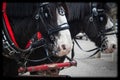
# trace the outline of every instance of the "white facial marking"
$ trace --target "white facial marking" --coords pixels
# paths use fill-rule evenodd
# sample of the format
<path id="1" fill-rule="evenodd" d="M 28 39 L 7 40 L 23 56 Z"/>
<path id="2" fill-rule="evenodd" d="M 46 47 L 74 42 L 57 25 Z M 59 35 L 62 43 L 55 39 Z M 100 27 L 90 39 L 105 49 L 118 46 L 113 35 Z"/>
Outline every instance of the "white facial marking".
<path id="1" fill-rule="evenodd" d="M 117 48 L 117 37 L 114 33 L 113 35 L 108 35 L 106 36 L 108 41 L 107 44 L 108 48 L 103 52 L 107 53 L 111 53 L 114 52 Z M 112 21 L 110 19 L 109 17 L 106 25 L 106 29 L 111 28 L 113 25 Z M 113 46 L 114 44 L 116 48 L 113 48 Z"/>
<path id="2" fill-rule="evenodd" d="M 106 29 L 111 28 L 113 25 L 112 21 L 110 19 L 109 17 L 106 25 Z"/>
<path id="3" fill-rule="evenodd" d="M 64 30 L 59 31 L 58 35 L 60 36 L 55 38 L 57 39 L 57 43 L 56 47 L 59 48 L 60 51 L 57 53 L 55 53 L 59 56 L 63 56 L 68 54 L 68 52 L 69 54 L 72 49 L 72 45 L 73 46 L 70 32 L 68 29 L 66 29 Z M 57 21 L 58 25 L 60 25 L 68 22 L 67 21 L 67 20 L 65 15 L 60 15 L 58 12 L 58 10 L 56 10 L 57 16 Z M 69 25 L 67 24 L 63 25 L 60 27 L 64 27 Z"/>
<path id="4" fill-rule="evenodd" d="M 60 25 L 64 23 L 67 23 L 67 20 L 65 15 L 63 15 L 63 16 L 58 13 L 58 10 L 56 10 L 57 16 L 57 21 L 58 25 Z M 63 8 L 62 6 L 61 8 Z"/>

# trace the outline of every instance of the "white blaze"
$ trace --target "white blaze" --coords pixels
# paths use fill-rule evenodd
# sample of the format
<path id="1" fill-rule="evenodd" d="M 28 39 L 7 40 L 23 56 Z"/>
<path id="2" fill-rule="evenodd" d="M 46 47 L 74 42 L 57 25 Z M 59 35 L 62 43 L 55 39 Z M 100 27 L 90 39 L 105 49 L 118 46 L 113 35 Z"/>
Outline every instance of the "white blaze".
<path id="1" fill-rule="evenodd" d="M 106 25 L 106 29 L 111 28 L 113 25 L 112 21 L 110 19 L 109 17 Z"/>
<path id="2" fill-rule="evenodd" d="M 108 44 L 108 49 L 105 50 L 106 53 L 110 53 L 114 52 L 115 49 L 111 47 L 114 45 L 115 45 L 117 49 L 117 38 L 115 34 L 112 35 L 107 35 L 107 39 L 108 41 L 107 46 Z M 109 17 L 106 25 L 106 29 L 113 27 L 113 25 L 114 25 L 110 19 Z"/>
<path id="3" fill-rule="evenodd" d="M 56 35 L 57 42 L 57 46 L 56 44 L 57 48 L 58 48 L 61 50 L 57 53 L 55 53 L 59 56 L 68 55 L 66 54 L 70 53 L 71 50 L 73 45 L 72 42 L 71 35 L 69 29 L 67 29 L 59 31 L 58 36 L 59 34 L 58 38 Z M 58 10 L 56 10 L 57 16 L 57 21 L 58 25 L 60 25 L 68 22 L 67 21 L 67 20 L 65 15 L 60 15 L 58 12 Z M 67 24 L 63 25 L 60 27 L 64 27 L 69 25 Z"/>

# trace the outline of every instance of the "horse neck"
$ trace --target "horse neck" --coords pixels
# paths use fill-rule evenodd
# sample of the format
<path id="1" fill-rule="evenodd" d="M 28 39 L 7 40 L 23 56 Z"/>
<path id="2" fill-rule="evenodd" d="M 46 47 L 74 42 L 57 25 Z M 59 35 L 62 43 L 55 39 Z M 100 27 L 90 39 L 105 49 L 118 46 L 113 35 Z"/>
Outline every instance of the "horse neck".
<path id="1" fill-rule="evenodd" d="M 25 48 L 24 47 L 26 44 L 28 40 L 30 40 L 31 37 L 35 34 L 36 30 L 36 25 L 34 24 L 33 17 L 34 14 L 37 6 L 35 5 L 37 4 L 31 3 L 7 3 L 6 7 L 6 11 L 11 27 L 13 31 L 14 36 L 16 40 L 16 41 L 21 48 Z"/>
<path id="2" fill-rule="evenodd" d="M 35 24 L 32 23 L 34 23 L 29 16 L 28 18 L 22 19 L 17 18 L 15 19 L 16 18 L 11 18 L 10 22 L 11 24 L 11 26 L 13 30 L 14 36 L 16 40 L 16 41 L 18 44 L 20 48 L 25 48 L 25 46 L 27 43 L 35 33 L 36 31 L 37 33 L 35 26 L 36 28 Z"/>

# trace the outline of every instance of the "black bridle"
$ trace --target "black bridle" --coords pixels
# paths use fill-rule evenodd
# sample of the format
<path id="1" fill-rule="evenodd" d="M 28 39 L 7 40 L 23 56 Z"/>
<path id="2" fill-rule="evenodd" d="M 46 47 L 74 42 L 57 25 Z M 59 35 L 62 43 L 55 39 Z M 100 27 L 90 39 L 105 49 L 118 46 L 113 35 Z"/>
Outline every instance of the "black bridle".
<path id="1" fill-rule="evenodd" d="M 104 17 L 99 15 L 106 15 L 107 19 L 109 17 L 105 12 L 105 11 L 101 6 L 99 9 L 98 4 L 99 3 L 93 3 L 95 2 L 91 3 L 91 8 L 92 16 L 91 16 L 93 19 L 93 21 L 90 21 L 94 24 L 95 17 L 98 17 L 100 18 L 99 19 L 102 23 L 104 19 Z M 100 51 L 102 51 L 106 49 L 107 47 L 107 39 L 106 35 L 109 35 L 116 34 L 116 32 L 113 32 L 112 31 L 116 30 L 115 29 L 114 26 L 110 26 L 112 27 L 107 29 L 101 30 L 99 31 L 98 36 L 98 37 L 102 37 L 101 38 L 102 43 L 100 47 Z M 113 33 L 108 33 L 111 32 Z M 101 17 L 99 17 L 99 16 L 100 16 Z"/>
<path id="2" fill-rule="evenodd" d="M 117 32 L 116 32 L 114 27 L 117 25 L 113 25 L 115 26 L 110 26 L 112 27 L 104 30 L 102 30 L 100 31 L 97 37 L 101 37 L 102 42 L 101 46 L 90 50 L 83 50 L 81 46 L 79 44 L 76 39 L 77 39 L 75 36 L 74 40 L 76 44 L 82 51 L 89 52 L 96 50 L 95 53 L 94 53 L 88 57 L 88 58 L 93 56 L 99 52 L 100 51 L 104 51 L 107 47 L 107 39 L 106 35 L 110 35 L 117 34 Z M 100 8 L 99 10 L 97 7 L 97 3 L 93 3 L 95 2 L 91 3 L 90 2 L 91 12 L 90 10 L 91 15 L 89 19 L 89 23 L 90 22 L 94 24 L 94 22 L 95 18 L 93 17 L 97 17 L 102 14 L 105 14 L 104 9 Z M 100 20 L 104 19 L 102 18 L 102 16 Z M 114 31 L 114 32 L 113 33 L 113 31 Z"/>
<path id="3" fill-rule="evenodd" d="M 11 57 L 11 58 L 15 59 L 18 63 L 19 65 L 26 66 L 23 64 L 27 61 L 38 62 L 43 61 L 47 59 L 48 59 L 52 62 L 54 61 L 51 61 L 50 57 L 55 55 L 55 53 L 51 54 L 48 53 L 48 49 L 47 45 L 48 46 L 45 39 L 43 38 L 39 40 L 37 40 L 30 45 L 27 49 L 22 49 L 18 47 L 16 47 L 16 46 L 12 40 L 11 39 L 7 30 L 6 25 L 4 18 L 3 16 L 3 27 L 2 31 L 3 37 L 2 39 L 3 43 L 3 51 L 7 51 L 6 50 L 8 51 L 7 54 L 9 58 Z M 42 25 L 39 25 L 39 20 L 38 22 L 39 18 L 40 18 L 40 19 L 44 25 L 47 32 L 49 36 L 52 35 L 57 32 L 62 30 L 69 29 L 69 25 L 67 23 L 63 23 L 63 24 L 57 26 L 57 28 L 51 29 L 49 29 L 50 26 L 47 22 L 45 18 L 45 16 L 46 18 L 48 14 L 51 14 L 49 13 L 43 12 L 45 11 L 43 10 L 48 8 L 48 4 L 50 4 L 46 2 L 41 4 L 40 4 L 38 9 L 38 13 L 36 14 L 35 18 L 37 21 L 37 25 L 38 27 Z M 32 60 L 28 59 L 29 55 L 33 52 L 32 51 L 38 48 L 41 48 L 39 47 L 44 47 L 45 51 L 47 56 L 45 58 L 37 60 Z M 61 7 L 58 7 L 59 12 L 63 11 Z M 3 10 L 3 15 L 4 13 L 4 12 L 7 10 Z M 6 55 L 6 54 L 2 54 L 5 55 Z"/>
<path id="4" fill-rule="evenodd" d="M 48 17 L 48 13 L 50 16 L 51 17 L 51 14 L 49 10 L 49 6 L 48 5 L 50 4 L 47 2 L 46 3 L 43 3 L 38 6 L 39 7 L 36 15 L 35 18 L 37 20 L 40 18 L 41 21 L 42 21 L 43 25 L 45 26 L 45 28 L 48 34 L 48 35 L 51 35 L 62 30 L 69 29 L 69 26 L 68 23 L 63 23 L 64 24 L 58 25 L 58 26 L 52 26 L 52 25 L 50 25 L 47 21 L 46 17 Z M 63 15 L 65 15 L 63 11 L 65 10 L 62 7 L 59 6 L 58 7 L 57 9 L 58 9 L 59 15 L 60 13 L 63 13 Z M 55 27 L 55 28 L 51 28 L 51 27 Z M 45 11 L 46 9 L 47 11 Z M 51 29 L 50 28 L 51 28 Z"/>

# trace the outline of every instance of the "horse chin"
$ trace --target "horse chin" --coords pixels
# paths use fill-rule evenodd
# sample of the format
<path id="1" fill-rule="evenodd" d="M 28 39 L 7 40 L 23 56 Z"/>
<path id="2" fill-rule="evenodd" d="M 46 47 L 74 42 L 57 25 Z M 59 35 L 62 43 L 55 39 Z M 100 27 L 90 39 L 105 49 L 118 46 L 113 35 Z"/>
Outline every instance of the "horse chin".
<path id="1" fill-rule="evenodd" d="M 57 56 L 61 57 L 66 55 L 69 54 L 72 49 L 73 45 L 70 32 L 68 31 L 70 30 L 63 30 L 59 32 L 58 35 L 60 36 L 55 37 L 54 48 L 53 49 L 56 53 L 55 52 L 56 56 Z"/>
<path id="2" fill-rule="evenodd" d="M 71 50 L 70 48 L 66 49 L 61 49 L 58 47 L 59 48 L 55 47 L 54 46 L 53 51 L 55 55 L 55 56 L 60 57 L 64 56 L 69 54 Z"/>
<path id="3" fill-rule="evenodd" d="M 66 55 L 70 53 L 70 50 L 63 50 L 59 51 L 57 54 L 56 52 L 56 56 L 61 57 Z"/>

